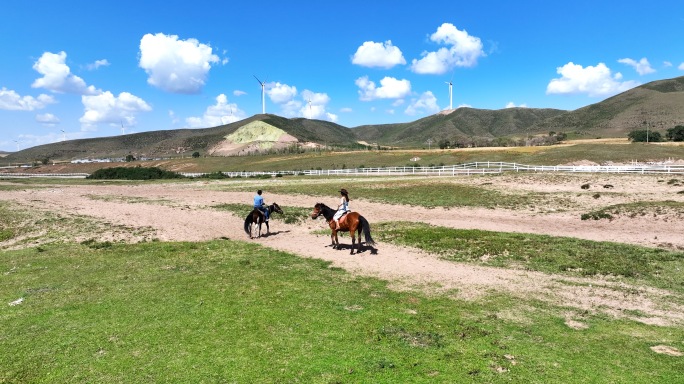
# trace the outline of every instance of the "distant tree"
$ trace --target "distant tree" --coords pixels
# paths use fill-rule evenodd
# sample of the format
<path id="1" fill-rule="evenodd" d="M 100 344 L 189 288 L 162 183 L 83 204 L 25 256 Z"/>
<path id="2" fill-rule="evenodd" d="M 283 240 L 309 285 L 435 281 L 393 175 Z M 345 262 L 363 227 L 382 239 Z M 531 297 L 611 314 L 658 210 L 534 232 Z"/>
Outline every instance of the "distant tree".
<path id="1" fill-rule="evenodd" d="M 673 141 L 679 142 L 680 141 L 684 141 L 684 126 L 680 125 L 678 125 L 673 128 L 667 129 L 666 136 L 667 139 Z"/>
<path id="2" fill-rule="evenodd" d="M 134 161 L 136 160 L 134 156 L 130 154 L 126 156 L 125 161 L 128 162 Z"/>
<path id="3" fill-rule="evenodd" d="M 195 151 L 192 155 L 193 158 L 198 158 L 200 157 L 200 153 L 196 151 L 196 153 Z"/>
<path id="4" fill-rule="evenodd" d="M 450 141 L 446 139 L 442 139 L 438 141 L 438 145 L 440 149 L 444 149 L 449 148 L 450 144 Z"/>
<path id="5" fill-rule="evenodd" d="M 633 130 L 628 135 L 628 139 L 633 142 L 658 142 L 662 141 L 662 136 L 659 132 L 644 130 Z"/>
<path id="6" fill-rule="evenodd" d="M 567 134 L 563 132 L 558 132 L 560 133 L 555 134 L 555 137 L 558 142 L 564 141 L 567 137 Z"/>

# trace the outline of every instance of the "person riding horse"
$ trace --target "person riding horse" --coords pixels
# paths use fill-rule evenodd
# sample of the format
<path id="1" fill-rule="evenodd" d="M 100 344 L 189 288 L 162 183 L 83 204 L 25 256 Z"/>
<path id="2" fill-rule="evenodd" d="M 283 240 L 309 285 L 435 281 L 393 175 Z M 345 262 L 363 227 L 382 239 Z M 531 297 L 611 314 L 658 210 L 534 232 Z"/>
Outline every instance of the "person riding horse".
<path id="1" fill-rule="evenodd" d="M 264 216 L 264 221 L 268 223 L 269 217 L 269 212 L 270 214 L 268 207 L 265 203 L 264 198 L 260 195 L 262 195 L 262 190 L 260 189 L 258 190 L 257 191 L 257 195 L 254 196 L 254 208 L 260 211 Z"/>
<path id="2" fill-rule="evenodd" d="M 340 229 L 339 221 L 343 215 L 350 211 L 349 206 L 349 200 L 348 191 L 343 188 L 339 190 L 341 196 L 340 203 L 337 208 L 337 211 L 333 217 L 336 225 L 336 230 Z"/>

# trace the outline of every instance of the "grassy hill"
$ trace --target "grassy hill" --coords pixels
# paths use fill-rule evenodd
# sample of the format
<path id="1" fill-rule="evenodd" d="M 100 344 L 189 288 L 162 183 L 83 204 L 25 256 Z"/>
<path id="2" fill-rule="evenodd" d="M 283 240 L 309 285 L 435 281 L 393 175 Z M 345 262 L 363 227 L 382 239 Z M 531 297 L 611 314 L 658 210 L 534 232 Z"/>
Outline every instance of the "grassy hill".
<path id="1" fill-rule="evenodd" d="M 528 133 L 530 127 L 543 120 L 565 113 L 565 111 L 553 109 L 513 108 L 498 110 L 488 110 L 469 108 L 458 108 L 449 113 L 443 112 L 413 122 L 401 124 L 370 125 L 354 128 L 354 133 L 359 140 L 387 145 L 402 146 L 422 146 L 429 138 L 436 142 L 441 139 L 452 139 L 457 136 L 478 137 L 490 138 L 524 134 Z"/>
<path id="2" fill-rule="evenodd" d="M 609 137 L 626 137 L 630 131 L 648 128 L 663 133 L 668 129 L 684 123 L 684 76 L 672 79 L 655 81 L 632 89 L 598 103 L 540 121 L 531 126 L 529 130 L 541 132 L 555 131 L 574 132 L 580 135 L 585 135 Z"/>
<path id="3" fill-rule="evenodd" d="M 206 129 L 184 129 L 143 132 L 134 134 L 106 137 L 65 141 L 33 147 L 9 155 L 7 160 L 30 162 L 43 159 L 64 160 L 87 158 L 123 158 L 130 154 L 137 158 L 177 157 L 190 155 L 196 151 L 202 153 L 223 140 L 227 136 L 246 124 L 259 120 L 280 128 L 303 142 L 316 142 L 333 146 L 347 148 L 357 145 L 355 140 L 347 128 L 331 122 L 305 119 L 290 119 L 268 114 L 255 116 L 230 124 Z"/>
<path id="4" fill-rule="evenodd" d="M 649 129 L 663 133 L 668 129 L 684 123 L 684 76 L 648 83 L 602 101 L 573 111 L 566 111 L 554 109 L 514 108 L 495 110 L 464 108 L 442 112 L 409 123 L 359 126 L 354 128 L 348 128 L 332 122 L 299 118 L 290 119 L 270 114 L 258 115 L 230 124 L 212 128 L 154 131 L 110 137 L 66 141 L 34 147 L 7 155 L 6 160 L 13 162 L 31 162 L 45 159 L 56 160 L 66 160 L 82 158 L 109 158 L 124 157 L 130 154 L 137 158 L 178 157 L 196 152 L 205 153 L 214 146 L 225 141 L 225 137 L 251 122 L 261 121 L 279 129 L 294 137 L 301 142 L 311 142 L 330 147 L 341 148 L 354 148 L 358 141 L 398 147 L 424 147 L 430 138 L 435 146 L 440 139 L 452 140 L 460 138 L 519 138 L 529 135 L 565 132 L 571 137 L 626 137 L 629 132 L 636 129 Z"/>

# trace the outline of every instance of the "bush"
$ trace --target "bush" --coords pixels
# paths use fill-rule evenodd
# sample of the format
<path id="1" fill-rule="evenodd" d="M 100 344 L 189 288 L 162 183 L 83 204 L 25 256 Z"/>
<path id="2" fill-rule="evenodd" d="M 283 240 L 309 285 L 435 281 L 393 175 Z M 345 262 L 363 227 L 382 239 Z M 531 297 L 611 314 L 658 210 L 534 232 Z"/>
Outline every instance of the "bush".
<path id="1" fill-rule="evenodd" d="M 673 128 L 667 129 L 666 136 L 668 140 L 679 142 L 680 141 L 684 141 L 684 126 L 680 125 L 678 125 Z"/>
<path id="2" fill-rule="evenodd" d="M 198 158 L 200 157 L 200 153 L 196 151 L 197 152 L 193 152 L 192 157 L 194 158 Z"/>
<path id="3" fill-rule="evenodd" d="M 633 130 L 628 135 L 628 139 L 633 142 L 661 142 L 662 138 L 661 133 L 647 130 Z"/>
<path id="4" fill-rule="evenodd" d="M 97 170 L 87 177 L 87 179 L 112 179 L 135 180 L 167 179 L 183 178 L 183 176 L 175 172 L 168 171 L 155 167 L 136 167 L 132 168 L 128 167 L 114 167 L 110 168 L 106 168 Z"/>

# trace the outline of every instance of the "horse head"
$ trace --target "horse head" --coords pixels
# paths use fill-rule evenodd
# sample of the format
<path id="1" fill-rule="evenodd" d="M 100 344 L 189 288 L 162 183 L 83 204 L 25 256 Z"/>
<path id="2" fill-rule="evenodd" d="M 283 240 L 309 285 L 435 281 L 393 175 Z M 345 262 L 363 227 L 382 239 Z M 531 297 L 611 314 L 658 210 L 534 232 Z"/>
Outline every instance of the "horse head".
<path id="1" fill-rule="evenodd" d="M 281 208 L 274 202 L 272 205 L 272 211 L 281 214 L 283 214 L 283 212 Z"/>
<path id="2" fill-rule="evenodd" d="M 311 218 L 314 219 L 318 218 L 323 212 L 323 206 L 325 206 L 321 203 L 316 203 L 318 204 L 315 204 L 313 212 L 311 214 Z"/>

